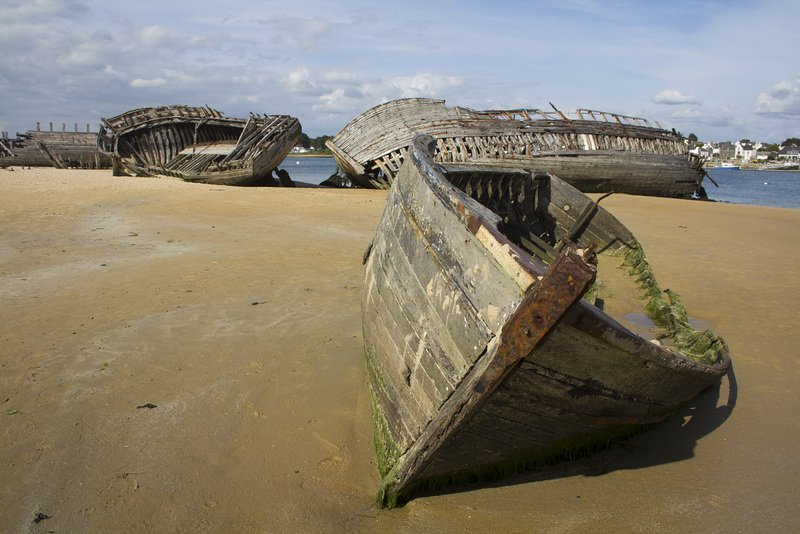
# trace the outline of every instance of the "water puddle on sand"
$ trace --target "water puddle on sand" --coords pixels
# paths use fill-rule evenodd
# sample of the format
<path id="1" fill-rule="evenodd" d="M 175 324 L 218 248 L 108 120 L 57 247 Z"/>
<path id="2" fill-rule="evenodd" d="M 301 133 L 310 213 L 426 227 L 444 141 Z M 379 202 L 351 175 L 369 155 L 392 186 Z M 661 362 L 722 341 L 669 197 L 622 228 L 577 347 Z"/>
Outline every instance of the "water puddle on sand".
<path id="1" fill-rule="evenodd" d="M 630 313 L 624 316 L 623 319 L 635 325 L 645 327 L 656 328 L 656 326 L 652 320 L 645 313 Z"/>
<path id="2" fill-rule="evenodd" d="M 694 329 L 699 331 L 703 331 L 713 329 L 710 321 L 705 320 L 689 316 L 688 318 L 689 322 Z"/>
<path id="3" fill-rule="evenodd" d="M 597 279 L 602 284 L 598 296 L 602 301 L 602 307 L 607 314 L 614 318 L 631 331 L 647 339 L 659 339 L 664 332 L 663 328 L 658 327 L 647 314 L 645 309 L 646 301 L 643 297 L 643 292 L 639 289 L 635 279 L 628 274 L 629 269 L 623 265 L 623 258 L 611 256 L 603 254 L 598 257 L 598 272 Z M 702 331 L 711 328 L 711 323 L 706 320 L 689 316 L 689 322 L 694 329 Z"/>

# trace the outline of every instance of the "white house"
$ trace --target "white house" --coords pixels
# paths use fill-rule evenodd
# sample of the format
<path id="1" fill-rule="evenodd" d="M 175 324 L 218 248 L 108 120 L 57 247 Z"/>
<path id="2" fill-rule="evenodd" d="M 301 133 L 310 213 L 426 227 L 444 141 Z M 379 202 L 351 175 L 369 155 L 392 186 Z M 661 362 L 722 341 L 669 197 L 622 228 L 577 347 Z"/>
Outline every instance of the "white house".
<path id="1" fill-rule="evenodd" d="M 744 162 L 748 162 L 755 159 L 757 150 L 763 146 L 762 143 L 751 143 L 747 142 L 737 141 L 735 144 L 735 157 L 740 158 Z"/>
<path id="2" fill-rule="evenodd" d="M 718 150 L 710 143 L 704 143 L 702 146 L 694 147 L 689 150 L 690 152 L 707 159 L 710 159 L 715 152 L 718 153 Z"/>
<path id="3" fill-rule="evenodd" d="M 786 162 L 800 163 L 800 147 L 794 146 L 788 146 L 781 148 L 778 154 L 778 158 L 784 158 Z"/>

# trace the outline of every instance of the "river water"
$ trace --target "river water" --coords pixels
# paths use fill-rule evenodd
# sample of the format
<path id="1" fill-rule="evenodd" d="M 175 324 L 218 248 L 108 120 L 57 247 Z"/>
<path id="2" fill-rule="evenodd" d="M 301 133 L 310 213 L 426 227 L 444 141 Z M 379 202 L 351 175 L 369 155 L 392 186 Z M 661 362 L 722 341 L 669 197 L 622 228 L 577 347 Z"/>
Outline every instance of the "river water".
<path id="1" fill-rule="evenodd" d="M 709 176 L 720 186 L 716 187 L 706 178 L 703 183 L 709 198 L 717 201 L 748 205 L 800 209 L 800 172 L 790 171 L 735 170 L 727 169 L 708 169 Z"/>
<path id="2" fill-rule="evenodd" d="M 720 186 L 716 188 L 706 177 L 704 184 L 710 200 L 748 205 L 800 209 L 800 172 L 788 171 L 762 171 L 719 169 L 708 169 L 709 176 Z M 293 181 L 314 184 L 319 184 L 331 176 L 336 170 L 335 160 L 331 157 L 293 157 L 289 155 L 279 167 L 288 171 Z"/>
<path id="3" fill-rule="evenodd" d="M 279 168 L 287 171 L 293 181 L 317 185 L 326 180 L 336 172 L 337 167 L 333 157 L 294 157 L 290 154 L 283 161 Z"/>

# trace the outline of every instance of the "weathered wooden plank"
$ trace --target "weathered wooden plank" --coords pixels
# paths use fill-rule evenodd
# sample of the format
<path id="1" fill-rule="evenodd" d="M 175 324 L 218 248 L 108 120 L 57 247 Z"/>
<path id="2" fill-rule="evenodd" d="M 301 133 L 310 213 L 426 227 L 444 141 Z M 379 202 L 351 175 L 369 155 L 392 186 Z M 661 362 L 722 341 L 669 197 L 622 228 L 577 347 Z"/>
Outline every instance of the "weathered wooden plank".
<path id="1" fill-rule="evenodd" d="M 382 288 L 391 288 L 396 295 L 397 309 L 392 312 L 398 317 L 404 318 L 409 327 L 406 336 L 413 332 L 412 349 L 415 353 L 422 342 L 417 335 L 422 332 L 431 332 L 431 341 L 424 344 L 428 349 L 437 353 L 440 360 L 440 372 L 447 382 L 445 386 L 454 386 L 469 363 L 467 349 L 474 350 L 472 346 L 466 345 L 453 337 L 437 308 L 431 300 L 416 275 L 425 272 L 432 273 L 431 267 L 421 264 L 414 265 L 402 250 L 402 245 L 395 235 L 386 231 L 386 246 L 393 252 L 384 259 L 380 257 L 381 250 L 376 260 L 382 262 L 383 268 L 376 272 L 376 284 Z M 438 377 L 433 377 L 435 382 L 441 382 Z M 416 259 L 421 259 L 415 254 Z"/>
<path id="2" fill-rule="evenodd" d="M 386 398 L 382 400 L 381 405 L 385 410 L 391 409 L 395 414 L 397 432 L 392 431 L 396 442 L 406 442 L 418 436 L 427 421 L 422 420 L 419 402 L 409 394 L 403 384 L 398 384 L 399 373 L 395 372 L 396 364 L 389 356 L 402 351 L 402 346 L 395 345 L 394 340 L 388 335 L 387 324 L 383 321 L 365 322 L 364 329 L 369 341 L 368 357 L 371 358 L 369 367 L 373 369 L 381 389 L 385 392 Z"/>
<path id="3" fill-rule="evenodd" d="M 505 405 L 514 410 L 526 411 L 570 421 L 574 424 L 594 428 L 599 420 L 607 419 L 613 415 L 624 418 L 647 418 L 670 408 L 675 405 L 642 396 L 637 397 L 625 391 L 616 391 L 592 378 L 575 378 L 525 361 L 514 375 L 504 383 L 504 390 L 497 395 L 498 410 Z"/>
<path id="4" fill-rule="evenodd" d="M 401 252 L 401 247 L 390 227 L 386 228 L 383 234 L 386 240 L 377 243 L 373 246 L 374 262 L 381 265 L 380 269 L 373 269 L 375 291 L 384 294 L 384 302 L 389 308 L 385 311 L 398 321 L 403 320 L 400 334 L 409 348 L 409 352 L 415 355 L 414 360 L 406 362 L 409 368 L 413 368 L 419 364 L 419 358 L 426 354 L 436 362 L 436 369 L 427 371 L 431 380 L 437 385 L 437 397 L 439 401 L 448 395 L 453 386 L 458 382 L 467 364 L 460 350 L 436 311 L 414 277 L 416 273 L 406 256 Z M 420 333 L 437 333 L 424 340 L 419 337 Z M 420 324 L 427 326 L 419 328 Z"/>

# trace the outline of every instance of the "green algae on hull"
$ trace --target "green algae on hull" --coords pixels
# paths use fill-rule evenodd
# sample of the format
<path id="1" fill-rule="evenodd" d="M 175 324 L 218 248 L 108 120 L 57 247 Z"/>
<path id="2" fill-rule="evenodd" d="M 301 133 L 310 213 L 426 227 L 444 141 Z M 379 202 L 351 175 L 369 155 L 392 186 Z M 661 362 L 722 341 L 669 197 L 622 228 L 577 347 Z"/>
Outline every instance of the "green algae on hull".
<path id="1" fill-rule="evenodd" d="M 677 293 L 668 289 L 662 292 L 640 243 L 632 246 L 620 249 L 612 254 L 624 257 L 623 265 L 630 268 L 629 275 L 635 276 L 640 289 L 644 292 L 644 298 L 648 300 L 646 307 L 648 314 L 655 324 L 665 329 L 661 339 L 670 339 L 674 347 L 681 354 L 699 363 L 707 365 L 714 365 L 723 361 L 729 350 L 722 339 L 718 337 L 710 330 L 696 331 L 689 322 L 687 313 Z"/>

